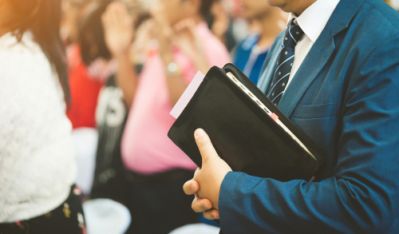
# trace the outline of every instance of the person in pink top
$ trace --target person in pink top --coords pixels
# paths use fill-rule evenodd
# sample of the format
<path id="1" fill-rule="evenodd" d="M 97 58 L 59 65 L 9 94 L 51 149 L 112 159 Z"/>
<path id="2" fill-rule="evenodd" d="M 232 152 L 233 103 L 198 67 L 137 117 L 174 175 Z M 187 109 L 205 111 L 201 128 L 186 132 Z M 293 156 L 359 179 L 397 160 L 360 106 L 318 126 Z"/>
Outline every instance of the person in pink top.
<path id="1" fill-rule="evenodd" d="M 230 60 L 228 52 L 221 42 L 210 31 L 205 21 L 211 14 L 210 9 L 214 0 L 170 0 L 166 1 L 158 1 L 157 9 L 152 9 L 152 19 L 145 23 L 139 33 L 132 30 L 134 21 L 122 3 L 115 3 L 110 6 L 103 18 L 105 29 L 105 35 L 108 46 L 118 64 L 117 73 L 117 81 L 123 92 L 125 101 L 130 108 L 130 112 L 127 122 L 121 146 L 123 161 L 127 169 L 128 193 L 129 201 L 127 205 L 132 213 L 132 222 L 131 233 L 167 233 L 177 227 L 196 221 L 196 216 L 189 208 L 190 201 L 186 198 L 181 190 L 182 183 L 189 178 L 196 166 L 183 152 L 168 139 L 167 132 L 175 120 L 169 114 L 173 106 L 197 71 L 205 72 L 213 65 L 222 66 Z M 136 55 L 129 52 L 135 37 L 136 44 L 132 47 L 148 48 L 143 70 L 139 77 L 132 68 L 132 61 L 137 60 Z M 138 46 L 138 41 L 145 41 Z M 138 40 L 143 37 L 147 40 Z"/>

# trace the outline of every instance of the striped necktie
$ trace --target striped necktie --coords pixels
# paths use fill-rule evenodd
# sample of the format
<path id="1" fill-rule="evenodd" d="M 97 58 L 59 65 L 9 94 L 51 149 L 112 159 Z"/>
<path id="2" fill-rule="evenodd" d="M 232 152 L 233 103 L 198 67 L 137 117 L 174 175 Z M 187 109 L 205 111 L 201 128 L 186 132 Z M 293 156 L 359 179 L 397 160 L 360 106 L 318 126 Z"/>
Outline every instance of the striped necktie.
<path id="1" fill-rule="evenodd" d="M 284 93 L 291 74 L 292 68 L 294 62 L 295 56 L 295 47 L 302 37 L 303 37 L 304 33 L 294 18 L 290 22 L 286 31 L 282 47 L 283 47 L 280 53 L 273 76 L 273 78 L 267 93 L 267 97 L 271 100 L 273 104 L 278 105 Z"/>

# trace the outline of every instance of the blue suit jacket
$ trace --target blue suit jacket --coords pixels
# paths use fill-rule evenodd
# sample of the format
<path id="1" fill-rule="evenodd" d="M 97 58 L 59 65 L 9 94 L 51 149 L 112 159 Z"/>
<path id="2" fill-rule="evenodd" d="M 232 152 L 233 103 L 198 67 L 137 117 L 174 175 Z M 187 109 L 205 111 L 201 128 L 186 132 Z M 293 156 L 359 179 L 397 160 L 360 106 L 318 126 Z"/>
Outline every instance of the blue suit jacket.
<path id="1" fill-rule="evenodd" d="M 265 233 L 399 233 L 399 14 L 387 6 L 381 0 L 341 0 L 324 30 L 314 45 L 293 79 L 279 105 L 280 110 L 300 127 L 326 151 L 326 162 L 317 181 L 294 180 L 283 182 L 268 178 L 258 178 L 238 172 L 229 173 L 223 182 L 220 197 L 221 227 L 224 234 L 239 233 L 246 234 Z M 266 61 L 265 79 L 258 85 L 264 89 L 269 83 L 281 45 L 281 38 L 276 41 Z"/>

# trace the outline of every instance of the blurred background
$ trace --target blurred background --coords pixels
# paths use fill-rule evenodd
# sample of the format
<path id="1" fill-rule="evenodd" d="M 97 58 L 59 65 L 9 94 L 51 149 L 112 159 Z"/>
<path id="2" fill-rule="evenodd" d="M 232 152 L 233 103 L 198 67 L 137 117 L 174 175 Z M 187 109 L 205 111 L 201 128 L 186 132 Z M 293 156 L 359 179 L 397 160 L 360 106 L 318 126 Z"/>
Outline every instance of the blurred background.
<path id="1" fill-rule="evenodd" d="M 170 233 L 219 233 L 216 223 L 209 222 L 190 210 L 191 198 L 186 198 L 181 191 L 182 184 L 193 175 L 195 165 L 167 139 L 167 131 L 173 122 L 169 112 L 189 82 L 198 70 L 204 73 L 213 65 L 222 66 L 230 61 L 242 69 L 255 84 L 260 76 L 264 60 L 275 38 L 286 27 L 287 15 L 276 8 L 270 7 L 267 1 L 251 0 L 175 0 L 169 1 L 151 0 L 63 0 L 63 15 L 61 34 L 66 46 L 71 101 L 66 112 L 73 125 L 73 136 L 78 159 L 78 184 L 85 195 L 85 209 L 89 233 Z M 158 201 L 171 204 L 166 206 Z"/>
<path id="2" fill-rule="evenodd" d="M 266 0 L 61 0 L 62 4 L 62 19 L 60 32 L 65 49 L 68 72 L 69 94 L 67 100 L 67 115 L 73 127 L 72 132 L 78 167 L 77 185 L 81 188 L 89 234 L 110 234 L 129 233 L 140 234 L 219 233 L 218 224 L 205 219 L 191 210 L 191 198 L 183 195 L 182 184 L 191 178 L 197 166 L 167 138 L 167 133 L 174 121 L 169 113 L 197 72 L 205 73 L 213 66 L 221 67 L 227 63 L 233 63 L 243 71 L 254 84 L 258 82 L 266 56 L 276 37 L 285 29 L 289 16 L 280 10 L 270 6 Z M 399 0 L 386 0 L 394 8 L 399 9 Z"/>
<path id="3" fill-rule="evenodd" d="M 184 209 L 190 207 L 190 201 L 184 198 L 178 191 L 185 179 L 190 178 L 195 166 L 168 141 L 166 133 L 173 121 L 168 113 L 196 71 L 206 72 L 212 65 L 222 66 L 228 62 L 234 63 L 256 84 L 261 74 L 263 63 L 275 38 L 286 26 L 288 15 L 260 0 L 201 0 L 197 1 L 183 0 L 63 0 L 63 17 L 61 34 L 67 50 L 71 99 L 67 114 L 73 125 L 73 133 L 78 157 L 79 171 L 78 182 L 88 201 L 85 205 L 90 233 L 125 233 L 166 233 L 174 229 L 173 233 L 218 233 L 217 224 L 208 222 L 203 218 Z M 160 198 L 153 193 L 176 198 L 164 201 L 173 204 L 174 209 L 159 203 Z M 399 6 L 399 0 L 385 1 L 397 10 Z M 120 205 L 105 204 L 103 198 L 110 199 Z M 154 223 L 159 224 L 160 230 L 152 227 Z M 119 231 L 107 229 L 119 227 Z"/>

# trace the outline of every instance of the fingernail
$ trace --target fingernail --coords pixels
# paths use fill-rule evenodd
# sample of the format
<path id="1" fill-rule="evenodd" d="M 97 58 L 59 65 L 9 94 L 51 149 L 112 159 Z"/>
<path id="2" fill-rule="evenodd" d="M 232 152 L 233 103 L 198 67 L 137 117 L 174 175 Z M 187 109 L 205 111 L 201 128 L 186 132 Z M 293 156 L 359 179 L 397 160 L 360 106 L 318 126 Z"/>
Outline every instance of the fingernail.
<path id="1" fill-rule="evenodd" d="M 194 132 L 196 133 L 194 134 L 196 139 L 199 139 L 205 136 L 205 131 L 202 129 L 198 129 Z"/>

